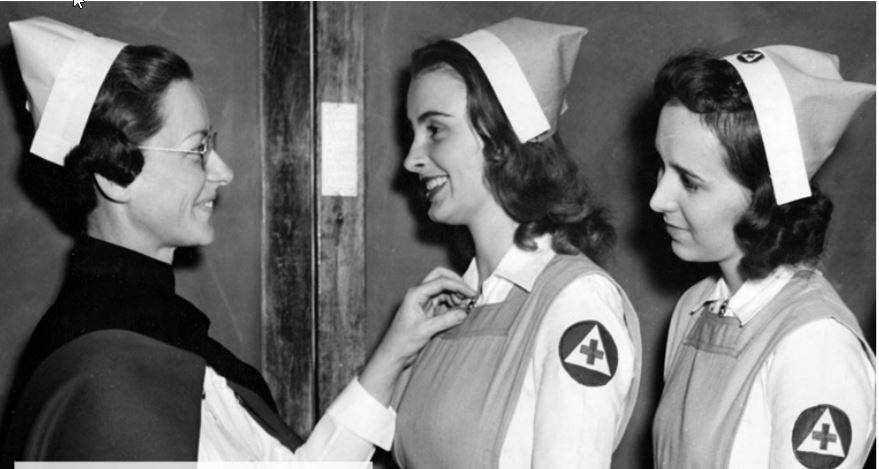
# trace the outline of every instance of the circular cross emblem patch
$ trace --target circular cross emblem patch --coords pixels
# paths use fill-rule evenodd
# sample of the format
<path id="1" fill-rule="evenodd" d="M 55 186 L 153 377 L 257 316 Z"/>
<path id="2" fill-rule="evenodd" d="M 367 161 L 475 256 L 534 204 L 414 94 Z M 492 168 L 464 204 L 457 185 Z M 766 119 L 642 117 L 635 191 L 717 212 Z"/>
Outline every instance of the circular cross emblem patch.
<path id="1" fill-rule="evenodd" d="M 740 62 L 747 63 L 752 63 L 757 62 L 763 59 L 764 55 L 762 52 L 754 50 L 748 50 L 738 54 L 737 58 Z"/>
<path id="2" fill-rule="evenodd" d="M 807 468 L 816 469 L 831 469 L 836 467 L 846 459 L 851 442 L 851 425 L 849 419 L 845 413 L 837 407 L 827 404 L 823 404 L 805 409 L 798 417 L 794 425 L 792 436 L 793 449 L 797 460 Z"/>
<path id="3" fill-rule="evenodd" d="M 607 329 L 600 323 L 596 321 L 583 321 L 574 324 L 567 328 L 560 339 L 559 346 L 560 359 L 565 370 L 575 381 L 586 386 L 601 386 L 607 383 L 615 374 L 618 362 L 618 352 L 614 341 Z"/>

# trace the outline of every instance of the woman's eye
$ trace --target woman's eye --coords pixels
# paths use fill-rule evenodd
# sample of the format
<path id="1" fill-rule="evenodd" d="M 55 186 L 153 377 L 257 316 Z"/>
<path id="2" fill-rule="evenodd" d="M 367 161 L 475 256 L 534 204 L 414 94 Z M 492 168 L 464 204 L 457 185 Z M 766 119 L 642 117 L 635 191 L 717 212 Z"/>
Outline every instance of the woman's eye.
<path id="1" fill-rule="evenodd" d="M 199 147 L 199 149 L 194 149 L 191 153 L 187 153 L 195 163 L 196 161 L 203 169 L 205 166 L 205 156 L 203 152 L 201 152 Z"/>
<path id="2" fill-rule="evenodd" d="M 428 133 L 431 137 L 435 137 L 439 135 L 440 134 L 442 130 L 440 126 L 434 125 L 428 125 L 427 128 Z"/>
<path id="3" fill-rule="evenodd" d="M 689 177 L 686 175 L 681 175 L 681 181 L 682 185 L 687 191 L 692 192 L 698 190 L 699 186 Z"/>

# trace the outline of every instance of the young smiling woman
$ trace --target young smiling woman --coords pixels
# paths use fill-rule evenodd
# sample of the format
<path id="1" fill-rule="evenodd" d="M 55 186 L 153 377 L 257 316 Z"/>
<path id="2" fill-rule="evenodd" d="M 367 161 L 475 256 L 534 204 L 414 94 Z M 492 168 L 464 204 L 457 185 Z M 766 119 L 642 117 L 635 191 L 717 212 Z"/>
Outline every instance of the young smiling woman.
<path id="1" fill-rule="evenodd" d="M 640 339 L 636 313 L 619 285 L 587 257 L 601 254 L 612 242 L 613 232 L 602 211 L 591 202 L 575 163 L 569 158 L 557 132 L 557 121 L 584 29 L 514 18 L 451 41 L 438 41 L 414 52 L 406 108 L 414 139 L 403 166 L 421 179 L 432 221 L 468 227 L 476 253 L 462 280 L 480 293 L 465 323 L 432 339 L 397 390 L 399 427 L 394 444 L 394 455 L 403 468 L 443 467 L 447 468 L 610 467 L 611 456 L 626 427 L 637 393 L 640 371 Z M 485 58 L 507 57 L 502 66 Z M 456 274 L 444 270 L 443 275 L 458 278 Z"/>
<path id="2" fill-rule="evenodd" d="M 416 75 L 410 85 L 407 98 L 409 119 L 412 124 L 413 140 L 404 163 L 405 168 L 418 176 L 424 187 L 425 195 L 430 203 L 428 214 L 434 222 L 452 225 L 465 225 L 473 234 L 477 255 L 477 264 L 483 279 L 489 275 L 499 259 L 509 248 L 518 225 L 504 210 L 492 194 L 485 176 L 484 144 L 471 123 L 468 113 L 468 97 L 466 85 L 460 75 L 450 66 L 443 65 L 433 70 Z"/>

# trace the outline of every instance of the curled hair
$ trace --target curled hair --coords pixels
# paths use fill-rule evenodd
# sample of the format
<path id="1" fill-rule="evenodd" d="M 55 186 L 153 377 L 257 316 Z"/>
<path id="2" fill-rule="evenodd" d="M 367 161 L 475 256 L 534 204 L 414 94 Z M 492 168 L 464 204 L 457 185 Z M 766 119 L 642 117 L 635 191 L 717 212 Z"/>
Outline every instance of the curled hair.
<path id="1" fill-rule="evenodd" d="M 413 79 L 420 74 L 446 67 L 453 69 L 465 83 L 467 94 L 467 109 L 469 120 L 484 144 L 485 178 L 490 191 L 503 209 L 519 226 L 515 232 L 514 241 L 521 249 L 536 250 L 534 238 L 551 232 L 553 250 L 565 254 L 582 253 L 591 257 L 600 257 L 614 242 L 615 234 L 604 209 L 593 204 L 577 166 L 570 158 L 557 132 L 546 140 L 521 143 L 512 128 L 487 78 L 475 58 L 461 45 L 453 41 L 441 40 L 420 48 L 413 53 L 410 74 Z"/>
<path id="2" fill-rule="evenodd" d="M 724 162 L 731 175 L 752 194 L 750 204 L 733 227 L 735 238 L 744 255 L 738 267 L 740 274 L 746 279 L 761 279 L 781 265 L 815 263 L 823 252 L 826 233 L 833 207 L 831 201 L 812 184 L 812 196 L 779 206 L 775 201 L 768 165 L 760 131 L 751 101 L 743 82 L 733 66 L 703 50 L 694 50 L 669 59 L 660 70 L 654 84 L 654 95 L 659 105 L 680 104 L 692 112 L 700 115 L 700 121 L 715 134 L 725 151 Z"/>
<path id="3" fill-rule="evenodd" d="M 116 58 L 103 82 L 89 116 L 80 143 L 70 151 L 65 160 L 71 205 L 81 223 L 85 224 L 85 220 L 98 204 L 94 175 L 99 174 L 123 186 L 129 185 L 141 171 L 143 164 L 143 156 L 138 147 L 143 141 L 156 134 L 164 124 L 161 101 L 171 83 L 177 80 L 192 80 L 192 72 L 186 61 L 174 53 L 160 46 L 129 46 L 123 48 Z"/>

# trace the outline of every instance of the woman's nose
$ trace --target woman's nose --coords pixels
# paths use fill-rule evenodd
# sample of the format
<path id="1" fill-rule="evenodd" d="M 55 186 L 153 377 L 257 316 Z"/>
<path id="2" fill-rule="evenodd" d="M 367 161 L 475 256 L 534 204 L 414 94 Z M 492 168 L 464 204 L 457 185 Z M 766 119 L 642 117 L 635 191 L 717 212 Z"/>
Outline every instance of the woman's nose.
<path id="1" fill-rule="evenodd" d="M 652 210 L 658 213 L 664 213 L 672 211 L 674 207 L 674 202 L 670 187 L 666 181 L 666 177 L 661 176 L 657 178 L 657 184 L 648 204 Z"/>
<path id="2" fill-rule="evenodd" d="M 234 179 L 234 174 L 230 167 L 225 162 L 219 154 L 214 149 L 208 159 L 207 166 L 207 174 L 208 180 L 219 185 L 225 185 L 230 183 Z"/>
<path id="3" fill-rule="evenodd" d="M 403 162 L 404 168 L 410 172 L 417 173 L 426 166 L 427 158 L 422 147 L 416 139 L 411 145 L 407 155 Z"/>

